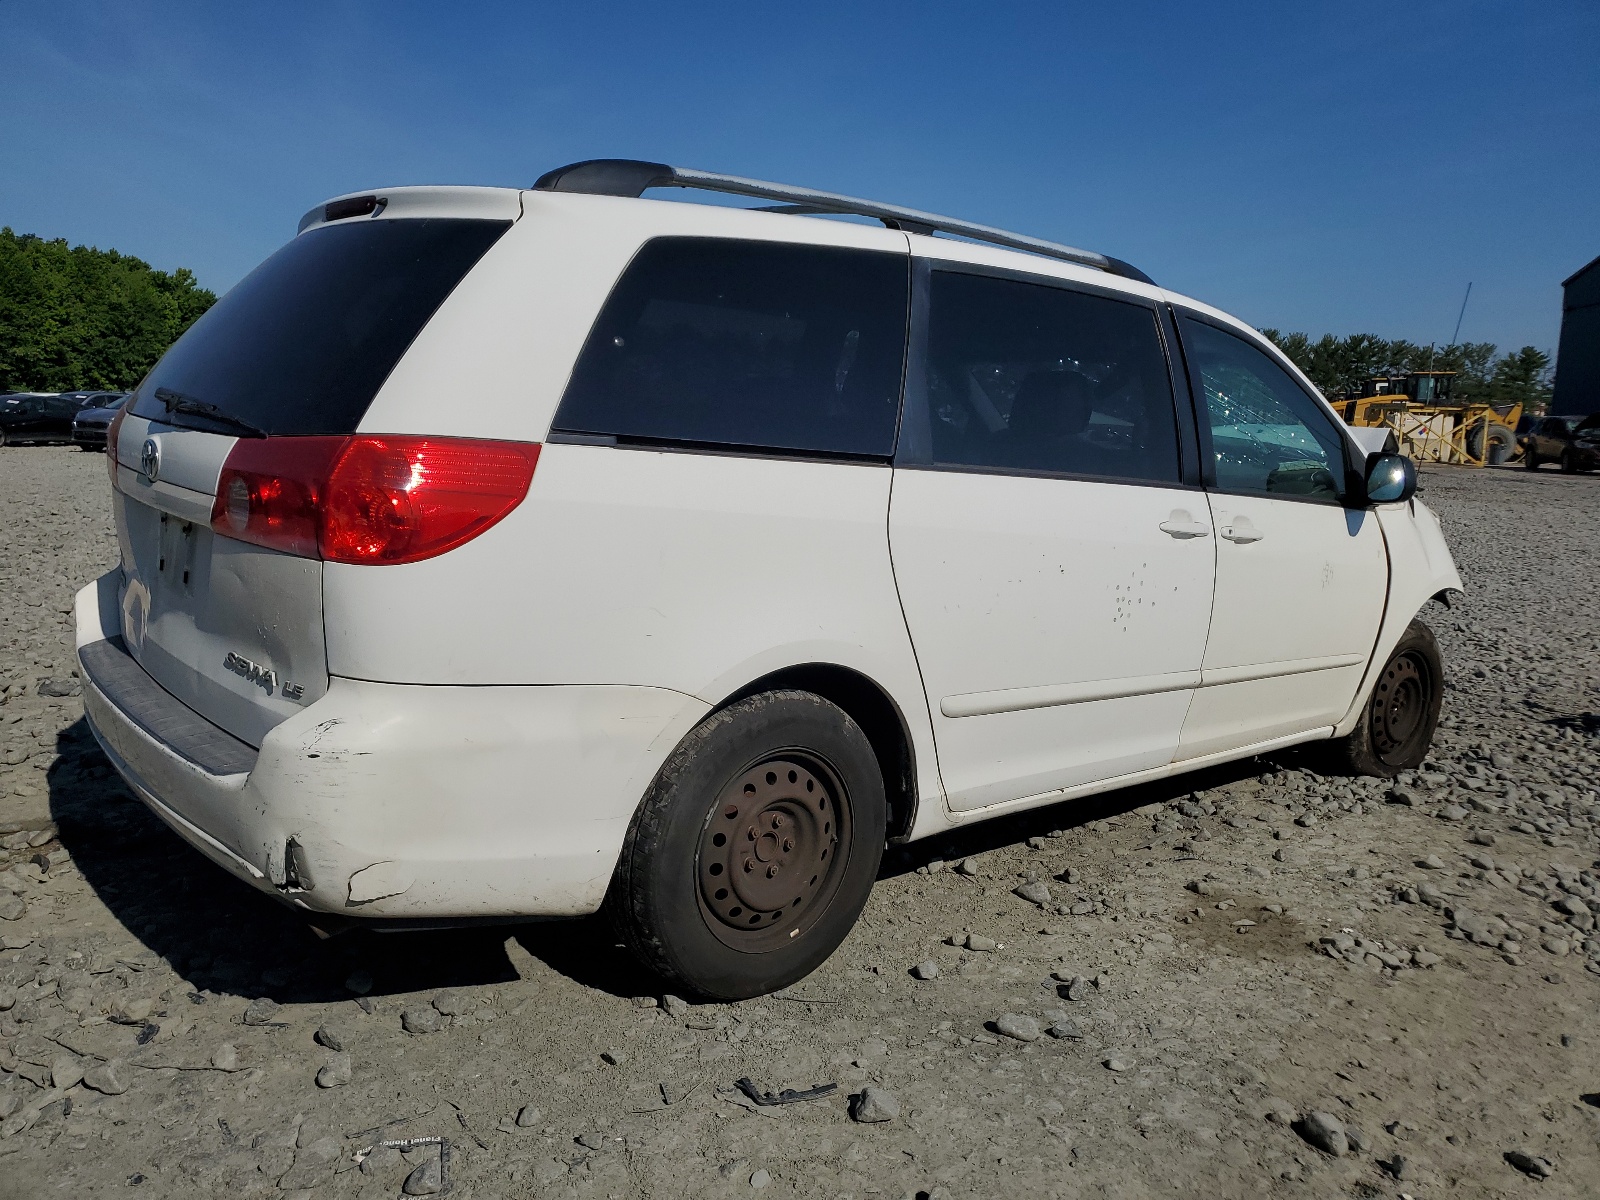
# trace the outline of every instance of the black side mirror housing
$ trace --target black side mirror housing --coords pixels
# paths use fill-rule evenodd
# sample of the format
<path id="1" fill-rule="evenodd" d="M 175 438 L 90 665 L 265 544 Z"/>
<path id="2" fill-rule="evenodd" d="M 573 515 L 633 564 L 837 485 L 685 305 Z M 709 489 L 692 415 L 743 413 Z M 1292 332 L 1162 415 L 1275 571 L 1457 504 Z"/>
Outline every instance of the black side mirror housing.
<path id="1" fill-rule="evenodd" d="M 1405 455 L 1390 453 L 1373 453 L 1368 456 L 1365 469 L 1365 504 L 1378 504 L 1402 502 L 1411 499 L 1417 489 L 1417 471 L 1414 461 Z"/>

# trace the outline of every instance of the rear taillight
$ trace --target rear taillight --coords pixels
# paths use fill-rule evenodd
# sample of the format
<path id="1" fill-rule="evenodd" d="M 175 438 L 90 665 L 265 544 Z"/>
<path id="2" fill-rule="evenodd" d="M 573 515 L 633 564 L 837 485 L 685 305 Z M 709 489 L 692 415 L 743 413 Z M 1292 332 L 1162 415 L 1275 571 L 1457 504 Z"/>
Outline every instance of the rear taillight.
<path id="1" fill-rule="evenodd" d="M 389 565 L 413 562 L 439 555 L 470 540 L 506 516 L 527 494 L 540 449 L 539 444 L 399 435 L 360 435 L 345 437 L 280 437 L 240 440 L 230 453 L 219 478 L 211 525 L 218 534 L 293 554 L 343 563 Z"/>
<path id="2" fill-rule="evenodd" d="M 107 470 L 113 489 L 117 486 L 118 444 L 121 427 L 127 412 L 127 408 L 125 404 L 111 420 L 108 426 L 105 450 Z"/>

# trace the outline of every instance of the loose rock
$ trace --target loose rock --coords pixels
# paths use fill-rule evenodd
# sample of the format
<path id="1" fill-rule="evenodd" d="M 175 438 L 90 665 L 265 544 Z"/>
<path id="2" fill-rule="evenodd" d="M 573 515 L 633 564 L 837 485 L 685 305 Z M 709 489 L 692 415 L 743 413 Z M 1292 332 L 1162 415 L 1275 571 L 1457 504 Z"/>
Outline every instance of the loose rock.
<path id="1" fill-rule="evenodd" d="M 318 1087 L 326 1089 L 342 1086 L 350 1082 L 352 1075 L 352 1062 L 349 1054 L 341 1053 L 336 1055 L 317 1072 L 315 1080 Z"/>
<path id="2" fill-rule="evenodd" d="M 415 1006 L 402 1012 L 402 1027 L 406 1032 L 419 1035 L 439 1032 L 444 1026 L 440 1013 L 431 1006 Z"/>
<path id="3" fill-rule="evenodd" d="M 1345 1128 L 1338 1118 L 1326 1112 L 1315 1111 L 1306 1115 L 1295 1127 L 1302 1137 L 1313 1146 L 1335 1157 L 1343 1156 L 1348 1148 Z"/>
<path id="4" fill-rule="evenodd" d="M 268 997 L 263 996 L 252 1000 L 246 1008 L 242 1018 L 243 1024 L 250 1026 L 263 1026 L 275 1023 L 281 1006 Z"/>
<path id="5" fill-rule="evenodd" d="M 118 1060 L 111 1060 L 91 1068 L 84 1073 L 82 1081 L 86 1087 L 106 1095 L 121 1095 L 129 1089 L 128 1067 Z"/>
<path id="6" fill-rule="evenodd" d="M 1038 1021 L 1030 1016 L 1012 1013 L 1001 1015 L 995 1022 L 995 1028 L 999 1033 L 1019 1041 L 1028 1042 L 1038 1041 L 1042 1033 Z"/>
<path id="7" fill-rule="evenodd" d="M 1052 899 L 1049 887 L 1042 882 L 1027 882 L 1013 890 L 1014 894 L 1027 901 L 1042 906 L 1050 904 Z"/>
<path id="8" fill-rule="evenodd" d="M 57 1054 L 52 1060 L 50 1072 L 51 1083 L 54 1088 L 61 1089 L 73 1087 L 84 1078 L 85 1071 L 84 1062 L 79 1056 L 68 1053 Z"/>
<path id="9" fill-rule="evenodd" d="M 900 1103 L 893 1094 L 879 1087 L 868 1086 L 851 1098 L 850 1115 L 853 1120 L 862 1123 L 881 1123 L 895 1120 L 900 1114 Z"/>
<path id="10" fill-rule="evenodd" d="M 1554 1164 L 1547 1159 L 1522 1149 L 1516 1149 L 1505 1153 L 1504 1157 L 1507 1162 L 1518 1170 L 1534 1178 L 1547 1179 L 1554 1173 Z"/>
<path id="11" fill-rule="evenodd" d="M 416 1196 L 434 1195 L 439 1193 L 443 1186 L 441 1158 L 433 1157 L 420 1164 L 408 1174 L 402 1185 L 402 1191 L 405 1195 Z"/>

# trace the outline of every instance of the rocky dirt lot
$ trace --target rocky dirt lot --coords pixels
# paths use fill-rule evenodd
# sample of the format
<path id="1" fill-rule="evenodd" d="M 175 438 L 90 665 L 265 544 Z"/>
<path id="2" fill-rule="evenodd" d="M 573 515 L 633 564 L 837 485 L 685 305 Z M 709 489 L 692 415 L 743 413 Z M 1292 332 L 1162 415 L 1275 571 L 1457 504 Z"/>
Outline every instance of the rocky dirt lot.
<path id="1" fill-rule="evenodd" d="M 1429 609 L 1451 676 L 1433 759 L 1396 783 L 1318 777 L 1291 755 L 1030 814 L 894 853 L 858 930 L 823 970 L 782 995 L 735 1005 L 684 1005 L 631 966 L 600 921 L 317 940 L 289 911 L 236 883 L 179 842 L 120 786 L 82 721 L 69 628 L 72 591 L 115 560 L 102 459 L 65 449 L 0 449 L 0 1139 L 0 1196 L 625 1196 L 1454 1197 L 1600 1195 L 1600 619 L 1600 479 L 1511 471 L 1430 470 L 1424 497 L 1442 513 L 1470 591 L 1460 607 Z M 757 1094 L 836 1083 L 831 1095 L 793 1104 L 759 1104 L 736 1085 L 746 1077 Z"/>

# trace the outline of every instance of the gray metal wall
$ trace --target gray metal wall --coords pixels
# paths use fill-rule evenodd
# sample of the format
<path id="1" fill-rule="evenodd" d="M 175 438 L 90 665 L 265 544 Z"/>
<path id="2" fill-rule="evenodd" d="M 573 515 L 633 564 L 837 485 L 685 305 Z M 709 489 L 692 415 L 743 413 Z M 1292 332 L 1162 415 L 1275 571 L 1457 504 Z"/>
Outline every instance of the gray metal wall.
<path id="1" fill-rule="evenodd" d="M 1600 259 L 1596 259 L 1564 282 L 1563 317 L 1550 413 L 1560 415 L 1589 414 L 1600 410 Z"/>

